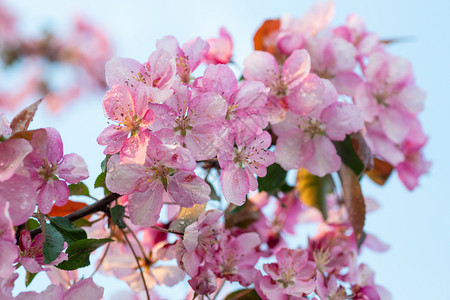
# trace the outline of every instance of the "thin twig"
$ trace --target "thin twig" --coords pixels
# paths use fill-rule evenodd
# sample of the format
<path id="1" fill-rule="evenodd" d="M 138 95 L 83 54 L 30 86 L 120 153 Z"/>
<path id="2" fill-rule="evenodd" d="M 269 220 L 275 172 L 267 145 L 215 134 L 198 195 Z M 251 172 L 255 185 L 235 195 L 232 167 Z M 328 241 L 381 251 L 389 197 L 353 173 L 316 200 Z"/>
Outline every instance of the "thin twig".
<path id="1" fill-rule="evenodd" d="M 141 243 L 140 242 L 134 232 L 130 229 L 128 225 L 126 225 L 126 226 L 128 230 L 132 235 L 137 243 L 140 249 L 140 251 L 141 251 L 146 263 L 147 264 L 149 265 L 151 263 L 147 257 Z"/>
<path id="2" fill-rule="evenodd" d="M 119 228 L 124 236 L 133 254 L 137 264 L 140 271 L 142 281 L 147 295 L 147 299 L 150 300 L 150 296 L 146 283 L 144 276 L 144 274 L 138 258 L 126 234 L 123 229 Z"/>
<path id="3" fill-rule="evenodd" d="M 99 211 L 107 211 L 107 208 L 109 204 L 121 196 L 121 195 L 114 193 L 113 193 L 98 201 L 88 206 L 82 208 L 64 217 L 65 218 L 72 222 Z M 38 227 L 30 232 L 31 238 L 33 238 L 38 234 L 42 232 L 42 228 Z"/>
<path id="4" fill-rule="evenodd" d="M 152 225 L 153 226 L 149 226 L 153 229 L 158 230 L 162 232 L 168 233 L 172 233 L 180 235 L 184 235 L 184 233 L 182 232 L 171 230 L 170 230 L 156 226 Z"/>

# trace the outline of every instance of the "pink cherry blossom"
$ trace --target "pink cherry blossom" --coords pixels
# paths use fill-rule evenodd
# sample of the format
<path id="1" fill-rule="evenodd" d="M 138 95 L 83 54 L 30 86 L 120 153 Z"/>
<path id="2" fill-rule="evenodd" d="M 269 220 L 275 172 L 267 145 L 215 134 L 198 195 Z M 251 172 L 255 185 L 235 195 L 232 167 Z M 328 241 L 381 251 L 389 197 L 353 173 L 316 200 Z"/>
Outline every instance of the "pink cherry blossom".
<path id="1" fill-rule="evenodd" d="M 232 54 L 233 48 L 233 43 L 230 35 L 225 28 L 220 28 L 219 33 L 219 37 L 215 38 L 209 38 L 207 41 L 210 47 L 208 52 L 204 60 L 205 63 L 210 64 L 226 64 L 230 62 Z"/>
<path id="2" fill-rule="evenodd" d="M 220 226 L 217 222 L 219 218 L 223 215 L 223 212 L 219 210 L 207 210 L 199 216 L 198 220 L 186 227 L 184 233 L 182 242 L 176 243 L 178 244 L 177 251 L 177 261 L 179 265 L 186 273 L 192 277 L 195 277 L 199 272 L 199 268 L 206 256 L 212 250 L 212 248 L 217 246 L 218 237 L 217 237 L 220 232 Z"/>
<path id="3" fill-rule="evenodd" d="M 316 289 L 315 274 L 315 266 L 314 262 L 308 260 L 308 253 L 303 250 L 296 250 L 284 248 L 276 252 L 277 263 L 264 264 L 263 269 L 268 275 L 261 278 L 259 282 L 259 288 L 263 294 L 263 299 L 288 299 L 288 296 L 300 297 L 305 294 L 310 294 Z"/>
<path id="4" fill-rule="evenodd" d="M 164 200 L 168 202 L 175 202 L 185 207 L 190 207 L 197 203 L 200 204 L 206 203 L 209 199 L 210 187 L 199 177 L 192 171 L 196 166 L 189 161 L 181 161 L 186 156 L 185 149 L 178 146 L 172 149 L 163 144 L 156 136 L 152 136 L 147 152 L 146 159 L 143 165 L 133 164 L 121 164 L 117 155 L 110 158 L 108 165 L 108 172 L 106 178 L 106 184 L 109 190 L 124 195 L 129 195 L 129 207 L 131 220 L 134 224 L 146 226 L 150 226 L 154 224 L 158 221 Z"/>
<path id="5" fill-rule="evenodd" d="M 176 67 L 175 58 L 168 52 L 159 48 L 149 56 L 148 62 L 142 64 L 133 59 L 115 57 L 106 64 L 106 81 L 110 87 L 120 84 L 125 85 L 132 91 L 139 90 L 144 94 L 149 102 L 156 103 L 162 103 L 168 99 L 173 93 L 172 87 L 176 80 Z"/>
<path id="6" fill-rule="evenodd" d="M 337 141 L 341 141 L 345 139 L 346 134 L 355 133 L 363 127 L 363 120 L 359 110 L 355 105 L 347 103 L 337 102 L 337 96 L 334 91 L 334 98 L 326 98 L 331 99 L 331 103 L 317 101 L 308 109 L 309 113 L 304 116 L 289 112 L 283 122 L 273 126 L 274 132 L 279 136 L 277 142 L 275 153 L 277 157 L 277 162 L 285 169 L 299 168 L 303 167 L 313 174 L 320 176 L 337 171 L 341 165 L 341 161 L 331 140 Z M 326 84 L 324 90 L 333 89 L 331 85 Z M 324 91 L 323 94 L 328 95 L 333 94 Z"/>
<path id="7" fill-rule="evenodd" d="M 40 211 L 45 214 L 49 213 L 52 207 L 54 200 L 59 207 L 67 202 L 69 195 L 69 190 L 66 183 L 76 183 L 89 177 L 86 165 L 82 157 L 76 154 L 67 154 L 63 156 L 63 146 L 61 138 L 58 132 L 53 128 L 46 128 L 35 131 L 30 142 L 34 150 L 25 158 L 24 163 L 29 172 L 34 185 L 38 190 L 37 201 Z"/>
<path id="8" fill-rule="evenodd" d="M 205 160 L 213 158 L 217 155 L 217 147 L 216 147 L 220 129 L 225 117 L 227 106 L 225 100 L 217 94 L 212 92 L 206 92 L 193 96 L 190 90 L 186 86 L 179 84 L 175 89 L 176 93 L 163 104 L 153 104 L 150 106 L 156 114 L 158 116 L 150 127 L 157 135 L 161 136 L 158 132 L 159 130 L 162 135 L 166 135 L 167 129 L 179 138 L 179 143 L 189 149 L 194 159 L 199 160 Z"/>
<path id="9" fill-rule="evenodd" d="M 267 104 L 267 108 L 269 111 L 269 121 L 272 123 L 278 123 L 283 119 L 287 109 L 287 103 L 298 101 L 296 97 L 298 93 L 293 93 L 293 90 L 300 85 L 305 78 L 307 78 L 310 71 L 310 57 L 306 50 L 295 50 L 287 59 L 282 66 L 279 66 L 274 56 L 267 52 L 260 51 L 256 51 L 247 57 L 244 62 L 244 77 L 248 80 L 254 80 L 262 82 L 271 89 Z"/>
<path id="10" fill-rule="evenodd" d="M 227 201 L 236 205 L 242 205 L 245 201 L 245 195 L 251 190 L 257 190 L 258 184 L 255 176 L 264 177 L 267 172 L 267 167 L 275 161 L 275 154 L 267 149 L 271 144 L 271 137 L 268 132 L 264 131 L 253 139 L 242 143 L 237 142 L 237 148 L 229 146 L 219 150 L 219 163 L 222 169 L 221 176 L 221 186 L 224 197 Z"/>
<path id="11" fill-rule="evenodd" d="M 228 66 L 222 65 L 211 65 L 206 68 L 203 77 L 197 80 L 197 84 L 201 85 L 201 92 L 213 92 L 221 96 L 227 102 L 227 110 L 224 123 L 220 134 L 222 138 L 222 143 L 228 143 L 235 137 L 239 139 L 239 142 L 243 142 L 243 139 L 250 139 L 261 132 L 268 124 L 267 115 L 265 108 L 269 91 L 262 83 L 257 81 L 247 80 L 239 84 L 233 72 Z"/>
<path id="12" fill-rule="evenodd" d="M 140 94 L 132 94 L 130 90 L 124 85 L 115 85 L 107 93 L 103 99 L 104 110 L 107 116 L 113 121 L 118 123 L 118 125 L 110 125 L 98 136 L 97 141 L 100 145 L 106 145 L 105 154 L 114 154 L 120 151 L 120 158 L 122 163 L 130 163 L 134 162 L 140 164 L 144 163 L 149 136 L 148 127 L 153 121 L 155 116 L 152 110 L 148 108 L 146 97 Z"/>
<path id="13" fill-rule="evenodd" d="M 213 258 L 214 262 L 214 271 L 216 275 L 229 281 L 238 281 L 242 286 L 247 286 L 254 282 L 257 271 L 254 267 L 260 256 L 257 249 L 261 242 L 257 234 L 253 232 L 248 233 L 244 233 L 236 237 L 228 235 L 222 235 L 219 245 L 219 249 Z"/>
<path id="14" fill-rule="evenodd" d="M 191 74 L 199 65 L 205 58 L 209 50 L 209 44 L 205 41 L 198 37 L 192 40 L 187 42 L 180 47 L 175 37 L 171 36 L 167 36 L 157 41 L 156 45 L 157 49 L 162 49 L 167 51 L 176 59 L 176 63 L 177 73 L 183 83 L 189 83 Z"/>
<path id="15" fill-rule="evenodd" d="M 0 157 L 0 182 L 5 181 L 11 178 L 16 172 L 19 168 L 23 167 L 23 161 L 26 156 L 33 151 L 31 144 L 27 140 L 19 138 L 13 138 L 0 143 L 0 153 L 3 153 Z"/>

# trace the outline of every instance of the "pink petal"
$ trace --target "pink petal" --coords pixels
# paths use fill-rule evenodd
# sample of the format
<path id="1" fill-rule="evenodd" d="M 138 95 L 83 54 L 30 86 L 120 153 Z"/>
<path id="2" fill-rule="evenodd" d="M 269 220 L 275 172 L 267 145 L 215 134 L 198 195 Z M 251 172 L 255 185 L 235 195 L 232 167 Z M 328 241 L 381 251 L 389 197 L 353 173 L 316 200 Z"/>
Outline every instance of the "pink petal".
<path id="1" fill-rule="evenodd" d="M 110 119 L 118 123 L 127 122 L 127 118 L 132 118 L 136 113 L 136 109 L 134 100 L 132 95 L 129 89 L 124 85 L 119 84 L 114 86 L 107 92 L 103 98 L 103 105 L 105 112 Z"/>
<path id="2" fill-rule="evenodd" d="M 136 190 L 142 182 L 144 180 L 142 176 L 145 172 L 145 167 L 140 165 L 134 164 L 120 164 L 119 156 L 116 155 L 111 157 L 109 161 L 107 166 L 106 185 L 110 191 L 124 195 L 126 194 L 130 194 Z"/>
<path id="3" fill-rule="evenodd" d="M 0 202 L 9 202 L 9 214 L 14 226 L 20 225 L 26 222 L 31 217 L 35 210 L 36 204 L 36 188 L 34 183 L 31 179 L 17 175 L 4 182 L 0 182 Z"/>
<path id="4" fill-rule="evenodd" d="M 147 148 L 148 142 L 150 138 L 148 131 L 143 131 L 140 133 L 132 136 L 125 141 L 120 151 L 120 157 L 121 163 L 129 164 L 131 163 L 140 164 L 140 165 L 144 164 L 147 154 Z"/>
<path id="5" fill-rule="evenodd" d="M 243 71 L 245 79 L 250 80 L 254 80 L 263 82 L 267 86 L 274 82 L 277 77 L 278 79 L 279 71 L 279 66 L 274 57 L 270 53 L 261 51 L 255 51 L 246 58 L 244 62 L 244 71 Z"/>
<path id="6" fill-rule="evenodd" d="M 380 123 L 387 137 L 393 141 L 394 143 L 399 144 L 404 141 L 408 134 L 411 122 L 414 117 L 410 114 L 402 109 L 395 107 L 389 107 L 380 111 L 379 117 Z"/>
<path id="7" fill-rule="evenodd" d="M 64 300 L 76 300 L 80 299 L 99 300 L 103 297 L 104 288 L 99 286 L 95 284 L 92 278 L 86 278 L 88 279 L 83 279 L 77 282 L 68 290 L 64 294 Z"/>
<path id="8" fill-rule="evenodd" d="M 204 72 L 204 75 L 202 79 L 202 83 L 205 90 L 211 92 L 215 92 L 224 98 L 228 100 L 231 96 L 234 91 L 238 89 L 238 82 L 234 73 L 228 66 L 224 65 L 209 65 Z"/>
<path id="9" fill-rule="evenodd" d="M 143 192 L 135 192 L 129 196 L 129 206 L 130 216 L 132 223 L 136 225 L 140 225 L 146 227 L 153 225 L 158 221 L 163 204 L 163 193 L 165 193 L 163 183 L 153 183 L 149 188 L 149 189 Z"/>
<path id="10" fill-rule="evenodd" d="M 333 140 L 341 141 L 345 139 L 346 134 L 354 133 L 358 131 L 363 128 L 364 124 L 362 117 L 361 112 L 357 106 L 347 103 L 337 102 L 327 107 L 327 108 L 322 111 L 321 116 L 322 121 L 326 124 L 326 133 L 329 138 Z"/>
<path id="11" fill-rule="evenodd" d="M 270 89 L 265 87 L 261 82 L 257 81 L 245 80 L 240 86 L 233 96 L 234 102 L 229 104 L 237 105 L 236 110 L 239 111 L 243 110 L 247 114 L 251 114 L 256 113 L 264 107 L 267 102 L 267 99 Z"/>
<path id="12" fill-rule="evenodd" d="M 184 207 L 191 207 L 195 204 L 203 204 L 209 201 L 210 188 L 208 184 L 201 178 L 190 172 L 179 171 L 172 176 L 168 178 L 167 191 L 175 201 L 179 204 Z"/>
<path id="13" fill-rule="evenodd" d="M 238 168 L 233 167 L 235 166 L 230 166 L 229 168 L 223 169 L 220 178 L 222 190 L 223 195 L 227 201 L 234 204 L 239 206 L 244 204 L 245 200 L 245 196 L 249 191 L 249 179 L 244 169 Z"/>
<path id="14" fill-rule="evenodd" d="M 190 71 L 193 72 L 199 65 L 205 57 L 209 51 L 209 44 L 204 40 L 199 37 L 197 37 L 183 44 L 182 48 L 185 55 L 188 59 Z"/>
<path id="15" fill-rule="evenodd" d="M 305 161 L 306 161 L 312 157 L 314 153 L 314 149 L 311 143 L 305 143 L 302 131 L 298 130 L 292 130 L 278 137 L 277 143 L 275 148 L 276 162 L 278 163 L 286 170 L 294 169 L 303 167 Z"/>
<path id="16" fill-rule="evenodd" d="M 358 87 L 362 82 L 362 80 L 356 73 L 352 72 L 345 72 L 341 73 L 338 73 L 332 80 L 332 82 L 336 88 L 337 91 L 341 94 L 347 95 L 351 97 L 355 97 L 355 92 Z"/>
<path id="17" fill-rule="evenodd" d="M 295 50 L 288 58 L 284 63 L 282 73 L 285 80 L 289 87 L 292 88 L 296 86 L 310 73 L 311 63 L 309 53 L 304 49 L 301 50 Z"/>
<path id="18" fill-rule="evenodd" d="M 35 131 L 32 138 L 30 142 L 33 148 L 33 152 L 26 158 L 31 160 L 34 165 L 40 167 L 43 163 L 44 158 L 50 163 L 58 163 L 62 159 L 63 155 L 63 145 L 62 140 L 57 130 L 53 128 L 47 127 L 49 128 L 40 129 Z"/>
<path id="19" fill-rule="evenodd" d="M 81 156 L 71 153 L 73 154 L 68 154 L 64 155 L 62 162 L 58 165 L 56 174 L 61 178 L 71 184 L 76 183 L 89 177 L 88 169 L 84 160 Z"/>
<path id="20" fill-rule="evenodd" d="M 104 154 L 115 154 L 120 151 L 120 150 L 128 136 L 129 132 L 125 130 L 118 126 L 114 125 L 110 125 L 103 130 L 97 138 L 97 141 L 99 145 L 107 146 L 104 151 Z"/>
<path id="21" fill-rule="evenodd" d="M 22 164 L 23 159 L 30 153 L 31 153 L 33 149 L 30 143 L 24 139 L 15 139 L 10 139 L 0 143 L 0 154 L 1 152 L 0 161 L 0 182 L 10 179 L 16 171 Z"/>
<path id="22" fill-rule="evenodd" d="M 64 181 L 58 180 L 49 179 L 49 181 L 45 183 L 41 188 L 38 194 L 37 199 L 39 209 L 43 214 L 47 214 L 51 211 L 53 204 L 53 200 L 59 207 L 67 203 L 70 193 L 66 183 Z"/>
<path id="23" fill-rule="evenodd" d="M 313 174 L 321 177 L 328 174 L 338 171 L 341 165 L 341 158 L 337 155 L 336 150 L 329 138 L 322 136 L 316 136 L 309 142 L 314 144 L 315 151 L 313 156 L 304 162 L 304 166 L 309 172 Z"/>
<path id="24" fill-rule="evenodd" d="M 176 266 L 161 266 L 159 267 L 153 267 L 151 270 L 152 275 L 154 276 L 156 280 L 159 285 L 163 285 L 172 286 L 183 280 L 185 276 L 185 272 Z"/>
<path id="25" fill-rule="evenodd" d="M 0 258 L 1 256 L 0 265 L 0 274 L 4 277 L 8 277 L 14 272 L 15 268 L 13 268 L 13 263 L 16 262 L 19 255 L 19 250 L 17 246 L 13 243 L 8 241 L 0 240 Z"/>
<path id="26" fill-rule="evenodd" d="M 106 82 L 110 88 L 115 85 L 119 84 L 136 85 L 136 79 L 132 76 L 136 76 L 139 71 L 142 64 L 137 61 L 133 59 L 126 58 L 114 57 L 106 63 L 105 68 L 105 72 Z"/>

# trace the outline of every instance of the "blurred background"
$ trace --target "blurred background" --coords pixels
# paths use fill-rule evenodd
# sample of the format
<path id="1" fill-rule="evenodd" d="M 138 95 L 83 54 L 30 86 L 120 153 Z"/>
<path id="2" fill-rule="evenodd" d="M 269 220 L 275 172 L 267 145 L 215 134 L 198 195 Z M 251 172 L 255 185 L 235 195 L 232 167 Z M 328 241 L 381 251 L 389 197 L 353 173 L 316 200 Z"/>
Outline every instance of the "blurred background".
<path id="1" fill-rule="evenodd" d="M 32 88 L 38 86 L 40 91 L 53 90 L 59 91 L 49 103 L 41 106 L 30 128 L 55 127 L 60 131 L 64 144 L 64 153 L 77 153 L 85 158 L 91 177 L 86 182 L 93 191 L 93 183 L 100 170 L 100 162 L 104 159 L 103 148 L 96 143 L 97 135 L 108 125 L 101 106 L 101 100 L 106 89 L 100 73 L 96 73 L 94 64 L 101 63 L 114 56 L 127 57 L 144 62 L 154 49 L 156 40 L 166 35 L 173 35 L 182 43 L 199 36 L 205 39 L 217 36 L 220 27 L 225 27 L 231 35 L 234 43 L 233 60 L 237 65 L 234 70 L 239 74 L 243 59 L 253 51 L 252 36 L 265 19 L 277 18 L 287 13 L 300 18 L 315 1 L 233 1 L 113 1 L 109 0 L 49 1 L 2 0 L 0 9 L 1 25 L 6 39 L 18 34 L 29 39 L 45 39 L 42 32 L 52 32 L 68 45 L 73 44 L 85 49 L 85 53 L 66 53 L 67 65 L 50 64 L 43 67 L 42 62 L 35 62 L 28 68 L 15 67 L 5 72 L 0 70 L 0 111 L 6 113 L 8 119 L 38 97 Z M 389 46 L 388 50 L 395 55 L 404 57 L 412 62 L 417 85 L 427 92 L 424 112 L 420 116 L 425 133 L 430 137 L 424 153 L 432 163 L 431 171 L 421 178 L 419 187 L 409 193 L 394 173 L 383 188 L 368 181 L 363 181 L 363 193 L 379 202 L 382 208 L 366 216 L 366 230 L 392 246 L 388 252 L 378 254 L 365 249 L 359 262 L 365 262 L 374 269 L 376 282 L 391 291 L 395 299 L 450 299 L 448 284 L 450 265 L 450 224 L 449 220 L 450 200 L 448 189 L 450 162 L 450 99 L 448 91 L 450 84 L 450 38 L 448 32 L 450 28 L 450 2 L 446 0 L 422 1 L 367 1 L 349 0 L 336 2 L 336 12 L 331 26 L 344 24 L 349 13 L 356 13 L 366 21 L 367 28 L 384 39 L 403 38 Z M 100 275 L 94 281 L 105 288 L 105 299 L 109 299 L 119 291 L 128 290 L 128 286 L 112 277 Z M 42 274 L 27 289 L 43 291 L 48 283 Z M 309 231 L 298 228 L 300 238 L 292 243 L 304 244 Z M 83 66 L 79 72 L 65 72 L 76 59 Z M 80 45 L 82 34 L 94 36 L 91 43 Z M 26 289 L 20 278 L 16 283 L 15 294 Z M 44 74 L 52 86 L 44 85 L 37 74 Z M 8 12 L 14 17 L 16 32 L 12 32 L 14 21 L 4 17 Z M 164 298 L 168 288 L 159 293 Z"/>

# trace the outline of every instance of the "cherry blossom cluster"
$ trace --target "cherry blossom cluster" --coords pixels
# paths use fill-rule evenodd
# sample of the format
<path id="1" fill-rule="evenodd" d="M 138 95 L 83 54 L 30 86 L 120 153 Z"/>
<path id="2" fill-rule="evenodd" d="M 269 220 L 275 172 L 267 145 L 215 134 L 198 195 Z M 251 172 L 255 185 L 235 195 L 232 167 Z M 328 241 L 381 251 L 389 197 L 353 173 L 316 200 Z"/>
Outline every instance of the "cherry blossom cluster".
<path id="1" fill-rule="evenodd" d="M 227 299 L 250 297 L 265 299 L 391 299 L 390 292 L 375 283 L 373 270 L 357 260 L 362 248 L 382 252 L 390 247 L 364 229 L 365 215 L 378 207 L 375 201 L 363 196 L 359 179 L 366 174 L 382 185 L 394 167 L 408 189 L 416 188 L 419 178 L 430 166 L 421 153 L 427 139 L 417 118 L 423 108 L 424 92 L 416 86 L 410 62 L 387 53 L 386 42 L 367 30 L 359 17 L 351 15 L 344 26 L 333 28 L 329 26 L 335 6 L 329 3 L 316 5 L 301 19 L 290 17 L 266 21 L 254 36 L 255 50 L 244 61 L 241 77 L 230 67 L 233 45 L 229 32 L 222 28 L 218 37 L 205 40 L 197 37 L 181 45 L 174 36 L 159 39 L 146 62 L 116 57 L 106 63 L 105 82 L 110 87 L 103 98 L 103 108 L 109 124 L 96 138 L 106 156 L 94 187 L 103 189 L 106 197 L 90 205 L 70 200 L 75 195 L 92 197 L 83 181 L 89 176 L 85 161 L 77 154 L 64 154 L 61 136 L 55 128 L 27 129 L 40 101 L 24 110 L 11 121 L 0 115 L 0 299 L 101 299 L 103 291 L 91 278 L 99 270 L 126 282 L 136 295 L 127 294 L 127 298 L 161 299 L 154 287 L 158 285 L 174 286 L 186 278 L 190 288 L 186 299 L 216 298 L 227 282 L 238 282 L 244 289 L 228 295 Z M 27 285 L 39 273 L 47 274 L 52 283 L 43 293 L 23 292 L 13 297 L 12 289 L 18 276 L 16 269 L 24 266 Z M 89 253 L 106 244 L 90 278 L 80 279 L 76 270 L 89 265 Z M 291 243 L 301 224 L 317 223 L 317 232 L 303 245 Z"/>

